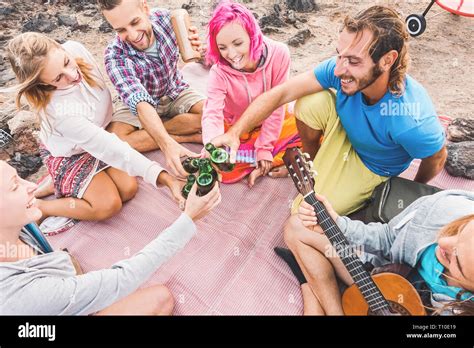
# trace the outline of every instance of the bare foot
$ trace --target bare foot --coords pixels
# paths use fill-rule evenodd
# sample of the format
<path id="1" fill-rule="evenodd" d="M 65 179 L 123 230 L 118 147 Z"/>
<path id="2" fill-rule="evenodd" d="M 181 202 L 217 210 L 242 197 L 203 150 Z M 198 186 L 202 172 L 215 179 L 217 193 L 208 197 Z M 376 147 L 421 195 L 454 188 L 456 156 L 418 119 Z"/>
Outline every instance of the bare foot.
<path id="1" fill-rule="evenodd" d="M 54 194 L 54 188 L 52 179 L 50 175 L 48 175 L 39 185 L 35 192 L 35 197 L 38 198 L 43 198 L 51 195 Z"/>
<path id="2" fill-rule="evenodd" d="M 287 166 L 281 165 L 283 166 L 276 167 L 272 169 L 268 175 L 273 178 L 281 178 L 288 177 L 289 173 L 287 168 L 285 167 Z"/>
<path id="3" fill-rule="evenodd" d="M 248 184 L 249 188 L 252 188 L 254 186 L 257 179 L 258 178 L 262 176 L 262 172 L 261 172 L 260 168 L 256 168 L 249 174 L 248 179 Z"/>
<path id="4" fill-rule="evenodd" d="M 202 144 L 203 142 L 202 137 L 202 133 L 194 133 L 196 134 L 186 135 L 172 135 L 172 138 L 175 140 L 179 143 L 195 143 Z"/>

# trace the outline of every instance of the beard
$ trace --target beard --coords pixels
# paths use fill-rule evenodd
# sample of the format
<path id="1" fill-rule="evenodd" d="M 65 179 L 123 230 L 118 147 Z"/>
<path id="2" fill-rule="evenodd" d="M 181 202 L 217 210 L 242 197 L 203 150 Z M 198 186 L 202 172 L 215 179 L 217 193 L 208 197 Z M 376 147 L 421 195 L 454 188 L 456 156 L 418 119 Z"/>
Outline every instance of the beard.
<path id="1" fill-rule="evenodd" d="M 380 68 L 379 64 L 376 64 L 370 71 L 367 75 L 360 79 L 356 81 L 357 83 L 357 88 L 354 92 L 348 93 L 343 90 L 342 91 L 345 95 L 352 96 L 358 92 L 362 91 L 370 86 L 383 74 L 383 70 Z M 344 79 L 348 79 L 345 76 Z"/>

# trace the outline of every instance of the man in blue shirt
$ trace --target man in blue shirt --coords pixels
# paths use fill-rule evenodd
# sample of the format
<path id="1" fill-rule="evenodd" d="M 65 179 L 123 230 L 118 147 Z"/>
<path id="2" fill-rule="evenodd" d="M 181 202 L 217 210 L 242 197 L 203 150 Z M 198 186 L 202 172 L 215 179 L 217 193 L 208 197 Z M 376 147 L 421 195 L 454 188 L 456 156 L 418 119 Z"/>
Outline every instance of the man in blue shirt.
<path id="1" fill-rule="evenodd" d="M 294 100 L 298 100 L 295 109 L 297 123 L 304 149 L 314 160 L 314 166 L 318 174 L 315 179 L 315 191 L 327 197 L 338 214 L 344 215 L 360 209 L 375 187 L 392 176 L 396 176 L 403 172 L 415 157 L 422 160 L 415 181 L 426 183 L 442 170 L 447 156 L 444 132 L 438 120 L 432 101 L 423 87 L 406 73 L 408 62 L 408 34 L 403 21 L 394 10 L 381 6 L 374 6 L 354 16 L 346 18 L 336 46 L 337 56 L 322 63 L 312 70 L 295 77 L 259 97 L 228 132 L 212 141 L 217 146 L 228 145 L 231 149 L 231 160 L 235 158 L 235 152 L 239 144 L 239 135 L 261 123 L 275 109 Z M 326 267 L 327 259 L 317 251 L 317 246 L 323 238 L 306 229 L 296 214 L 302 197 L 295 199 L 291 217 L 285 227 L 285 239 L 311 285 L 303 284 L 302 288 L 306 306 L 312 303 L 316 306 L 318 302 L 311 290 L 315 283 L 317 267 Z M 324 303 L 332 303 L 330 299 Z"/>

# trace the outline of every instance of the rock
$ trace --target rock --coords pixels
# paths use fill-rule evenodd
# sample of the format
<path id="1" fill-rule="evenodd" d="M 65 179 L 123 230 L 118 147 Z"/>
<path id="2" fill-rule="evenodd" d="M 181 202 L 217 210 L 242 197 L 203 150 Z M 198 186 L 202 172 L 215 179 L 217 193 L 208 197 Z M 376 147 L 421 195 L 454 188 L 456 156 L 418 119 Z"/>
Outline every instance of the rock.
<path id="1" fill-rule="evenodd" d="M 187 4 L 183 4 L 182 7 L 182 9 L 184 9 L 188 11 L 192 9 L 193 8 L 197 7 L 197 5 L 195 1 L 194 0 L 190 0 Z"/>
<path id="2" fill-rule="evenodd" d="M 0 3 L 0 19 L 3 20 L 8 19 L 9 16 L 17 12 L 17 11 L 14 7 L 4 3 Z"/>
<path id="3" fill-rule="evenodd" d="M 448 158 L 445 167 L 448 173 L 453 176 L 458 177 L 462 176 L 472 180 L 474 180 L 474 141 L 465 141 L 458 143 L 452 143 L 447 145 L 448 154 Z"/>
<path id="4" fill-rule="evenodd" d="M 288 9 L 293 10 L 297 12 L 309 12 L 318 11 L 319 9 L 314 0 L 286 0 L 286 4 L 288 8 Z"/>
<path id="5" fill-rule="evenodd" d="M 0 105 L 3 105 L 0 109 L 0 129 L 5 129 L 9 132 L 10 132 L 8 124 L 8 121 L 12 119 L 17 112 L 16 106 L 15 105 L 14 100 L 2 101 L 0 97 Z"/>
<path id="6" fill-rule="evenodd" d="M 87 11 L 86 11 L 82 14 L 86 17 L 93 17 L 97 14 L 97 10 L 89 10 Z"/>
<path id="7" fill-rule="evenodd" d="M 285 21 L 286 22 L 293 25 L 296 24 L 297 20 L 296 16 L 295 11 L 291 10 L 289 10 L 286 16 Z"/>
<path id="8" fill-rule="evenodd" d="M 6 70 L 2 72 L 0 76 L 0 85 L 6 86 L 5 85 L 9 82 L 15 80 L 16 76 L 15 75 L 11 69 L 4 69 Z"/>
<path id="9" fill-rule="evenodd" d="M 79 25 L 77 18 L 66 14 L 60 13 L 56 16 L 58 19 L 58 24 L 61 25 L 73 28 L 73 29 L 78 27 Z"/>
<path id="10" fill-rule="evenodd" d="M 17 170 L 18 174 L 21 178 L 25 179 L 29 176 L 37 172 L 43 165 L 42 160 L 39 156 L 22 154 L 17 152 L 15 155 L 8 163 Z"/>
<path id="11" fill-rule="evenodd" d="M 286 27 L 287 25 L 280 17 L 278 13 L 274 12 L 274 13 L 262 17 L 259 21 L 260 26 L 262 30 L 269 26 L 276 27 Z"/>
<path id="12" fill-rule="evenodd" d="M 99 27 L 99 31 L 103 33 L 108 33 L 113 31 L 113 29 L 107 21 L 103 20 L 100 26 Z"/>
<path id="13" fill-rule="evenodd" d="M 39 128 L 38 120 L 36 115 L 29 111 L 19 111 L 12 119 L 7 122 L 11 134 L 14 135 L 20 132 L 24 128 L 34 130 Z"/>
<path id="14" fill-rule="evenodd" d="M 285 33 L 281 30 L 277 28 L 271 27 L 265 27 L 262 31 L 265 35 L 276 34 L 282 34 Z"/>
<path id="15" fill-rule="evenodd" d="M 23 128 L 13 136 L 13 141 L 14 151 L 20 153 L 30 155 L 39 155 L 40 150 L 39 146 L 39 142 L 37 137 L 37 133 L 35 130 L 28 128 Z"/>
<path id="16" fill-rule="evenodd" d="M 39 13 L 39 14 L 30 20 L 25 23 L 22 28 L 22 32 L 27 32 L 31 31 L 33 32 L 48 33 L 52 31 L 57 28 L 57 25 L 54 23 L 52 21 L 47 15 L 43 13 Z"/>
<path id="17" fill-rule="evenodd" d="M 295 47 L 297 47 L 306 43 L 306 42 L 312 35 L 311 31 L 309 29 L 305 29 L 300 31 L 293 37 L 288 40 L 288 45 Z"/>
<path id="18" fill-rule="evenodd" d="M 447 139 L 454 142 L 469 141 L 474 141 L 474 118 L 470 118 L 464 119 L 459 118 L 453 120 L 450 124 L 447 129 Z"/>

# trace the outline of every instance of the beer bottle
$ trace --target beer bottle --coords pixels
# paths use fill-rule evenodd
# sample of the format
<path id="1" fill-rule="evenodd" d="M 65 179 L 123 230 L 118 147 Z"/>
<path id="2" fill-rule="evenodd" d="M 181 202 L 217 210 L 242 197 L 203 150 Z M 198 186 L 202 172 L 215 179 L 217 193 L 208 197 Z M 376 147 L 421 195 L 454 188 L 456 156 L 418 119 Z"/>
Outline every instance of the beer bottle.
<path id="1" fill-rule="evenodd" d="M 216 171 L 211 164 L 210 160 L 206 158 L 201 158 L 203 159 L 199 159 L 199 174 L 203 174 L 207 173 L 212 175 L 215 180 L 216 178 L 217 180 L 218 176 Z"/>
<path id="2" fill-rule="evenodd" d="M 228 152 L 224 149 L 222 148 L 217 148 L 211 143 L 209 143 L 205 145 L 205 149 L 209 152 L 211 161 L 215 164 L 220 171 L 226 172 L 230 172 L 234 169 L 235 165 L 235 164 L 230 163 L 230 156 Z"/>
<path id="3" fill-rule="evenodd" d="M 199 52 L 195 51 L 189 39 L 189 28 L 191 25 L 191 21 L 188 12 L 184 9 L 178 9 L 171 12 L 171 21 L 172 27 L 176 35 L 179 50 L 182 58 L 185 63 L 193 62 L 197 62 L 201 59 L 201 55 Z"/>
<path id="4" fill-rule="evenodd" d="M 217 180 L 216 179 L 211 173 L 202 173 L 198 176 L 197 181 L 197 195 L 201 197 L 207 195 L 213 188 Z"/>
<path id="5" fill-rule="evenodd" d="M 197 179 L 195 175 L 190 175 L 187 177 L 187 181 L 185 185 L 182 190 L 182 194 L 185 199 L 187 199 L 192 188 Z"/>
<path id="6" fill-rule="evenodd" d="M 218 179 L 217 171 L 213 168 L 209 159 L 204 158 L 199 160 L 199 175 L 197 178 L 197 192 L 198 196 L 203 196 L 211 191 L 215 183 Z"/>
<path id="7" fill-rule="evenodd" d="M 185 171 L 191 174 L 195 174 L 199 169 L 199 159 L 195 158 L 187 157 L 182 163 L 183 167 Z"/>

